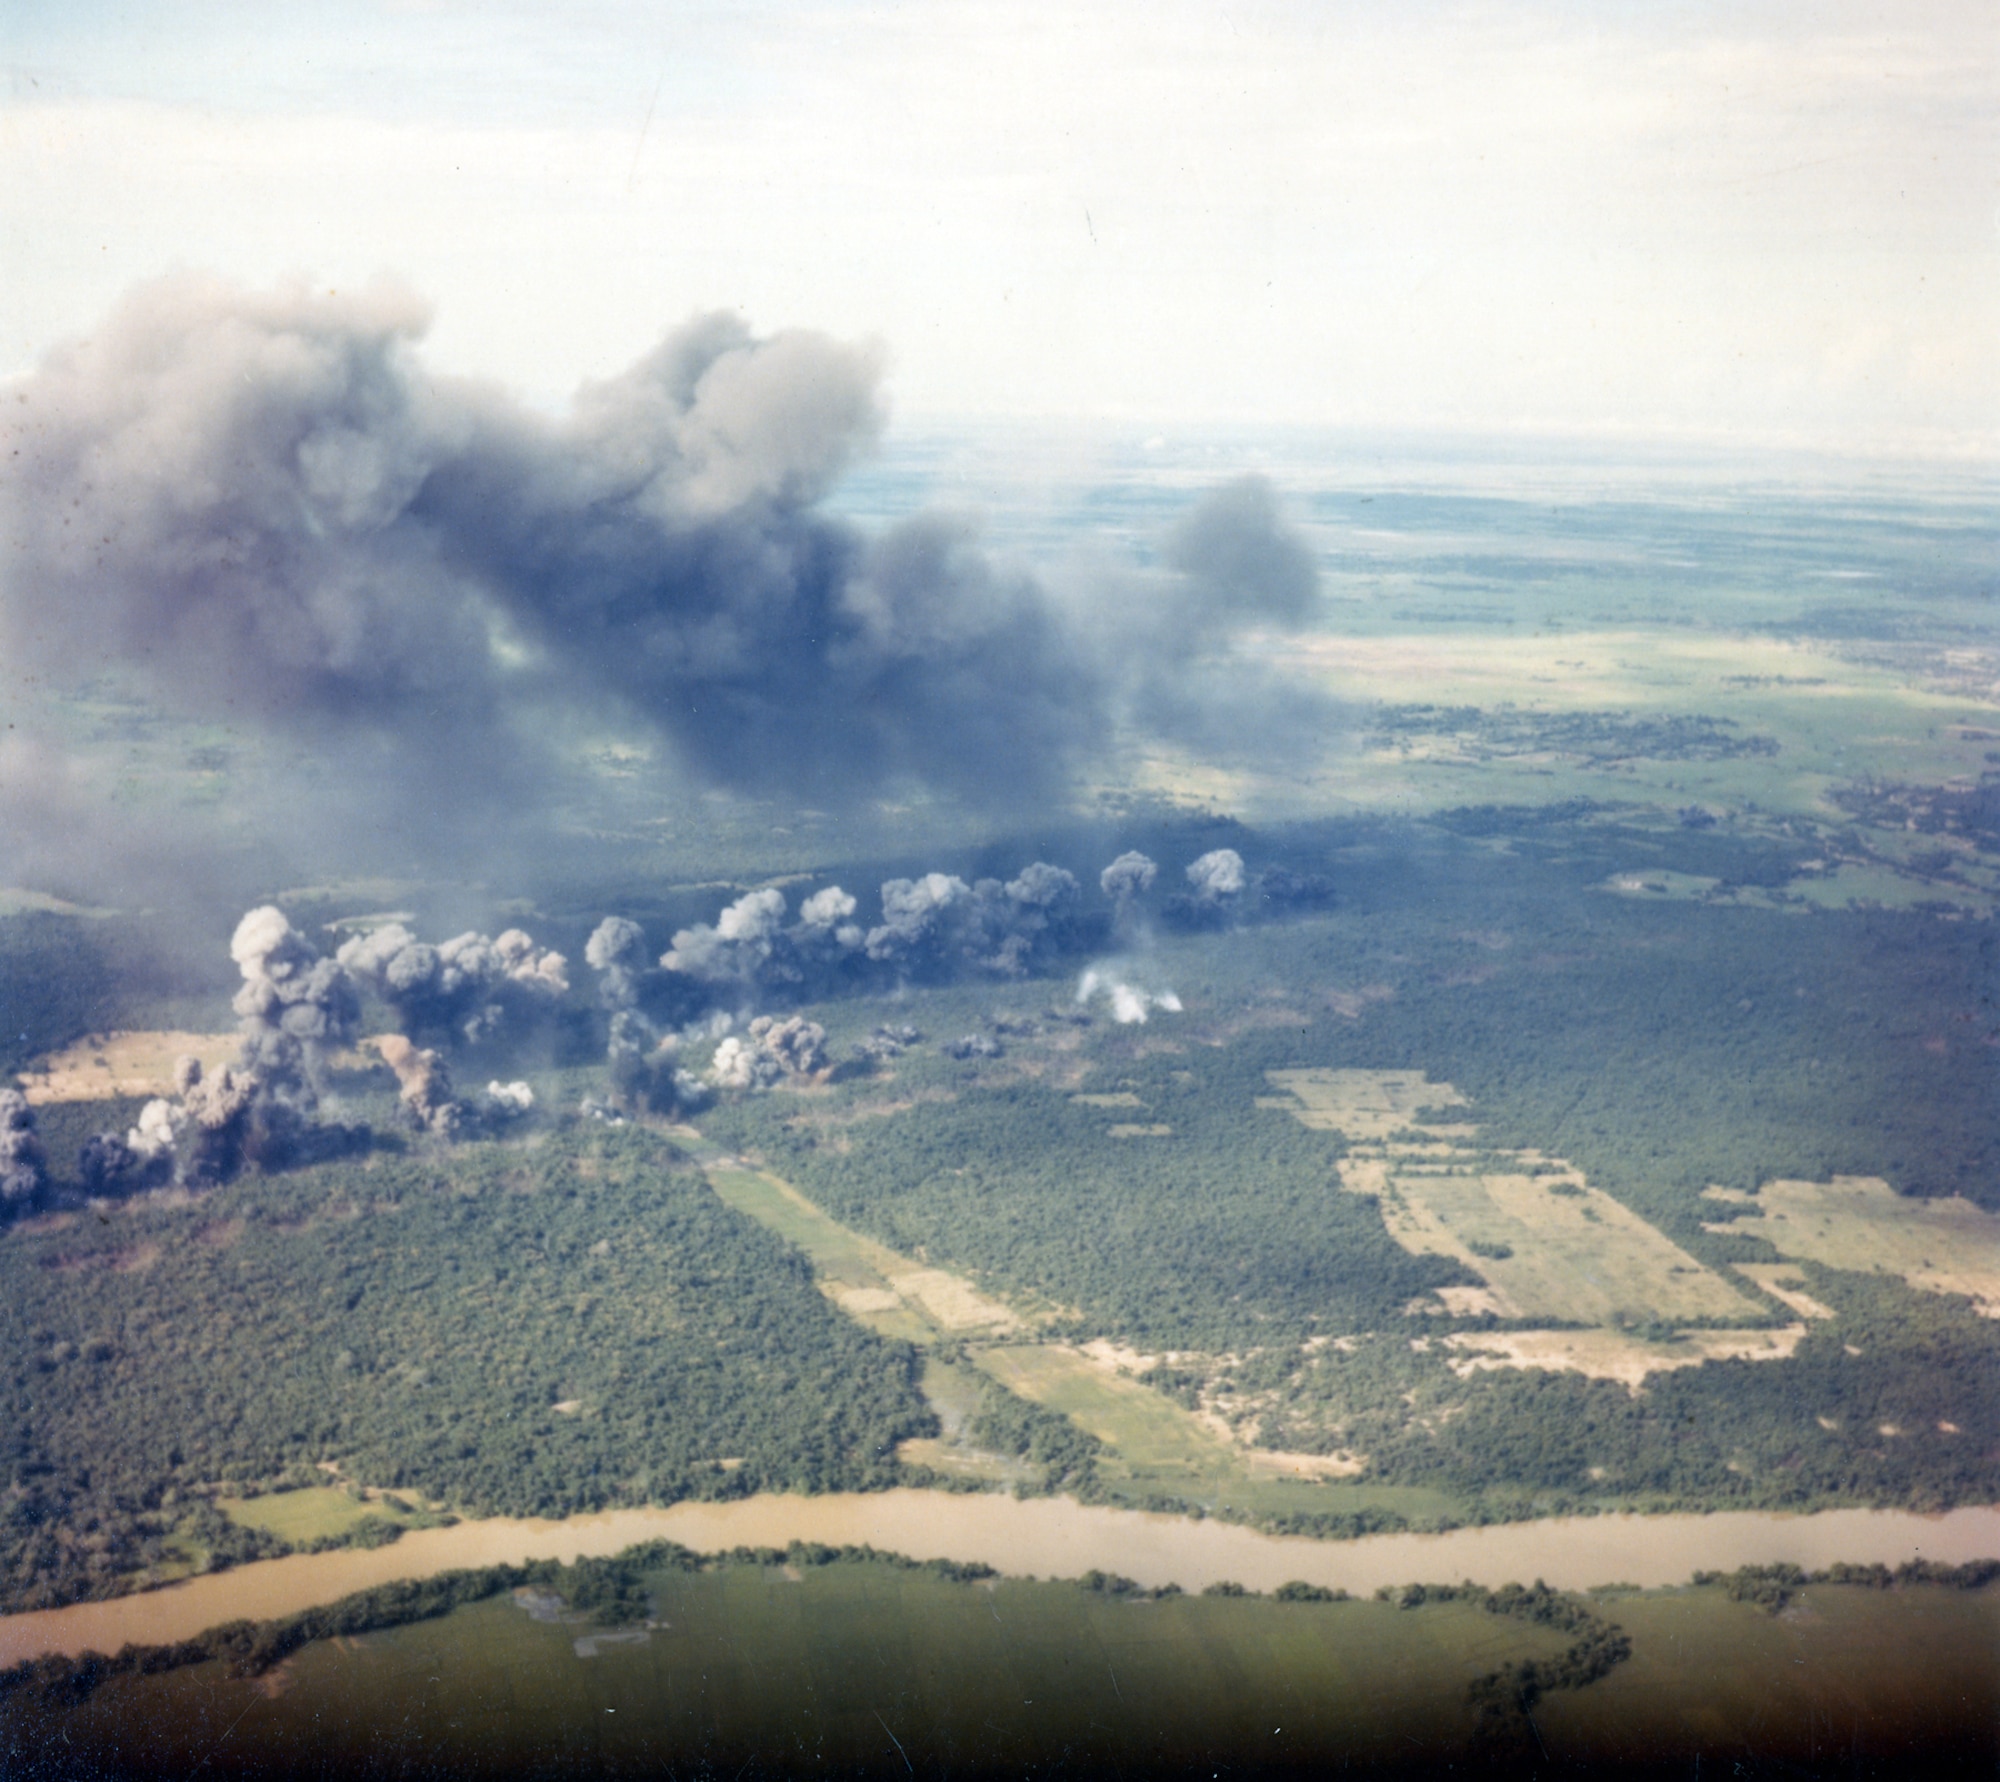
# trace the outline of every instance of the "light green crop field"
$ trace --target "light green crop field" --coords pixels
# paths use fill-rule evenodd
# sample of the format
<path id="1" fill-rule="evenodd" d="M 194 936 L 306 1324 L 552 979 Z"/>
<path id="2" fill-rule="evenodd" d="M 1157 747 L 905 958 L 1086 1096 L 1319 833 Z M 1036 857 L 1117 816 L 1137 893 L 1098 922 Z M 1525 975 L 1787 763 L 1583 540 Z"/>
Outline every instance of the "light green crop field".
<path id="1" fill-rule="evenodd" d="M 1180 1407 L 1134 1380 L 1095 1364 L 1076 1352 L 1053 1344 L 990 1347 L 977 1352 L 977 1363 L 1012 1393 L 1060 1412 L 1111 1448 L 1138 1475 L 1186 1481 L 1232 1470 L 1235 1463 L 1230 1447 Z"/>

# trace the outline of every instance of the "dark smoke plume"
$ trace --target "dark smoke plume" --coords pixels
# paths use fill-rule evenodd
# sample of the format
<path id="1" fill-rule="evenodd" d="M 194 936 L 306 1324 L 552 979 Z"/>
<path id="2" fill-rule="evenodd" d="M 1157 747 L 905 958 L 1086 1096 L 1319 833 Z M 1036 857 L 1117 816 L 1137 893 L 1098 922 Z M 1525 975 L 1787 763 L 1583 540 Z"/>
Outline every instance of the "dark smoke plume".
<path id="1" fill-rule="evenodd" d="M 55 352 L 0 405 L 0 650 L 11 669 L 70 687 L 106 673 L 174 712 L 244 721 L 284 747 L 259 754 L 279 783 L 285 749 L 313 765 L 310 797 L 287 785 L 248 817 L 271 836 L 293 823 L 351 839 L 367 832 L 433 849 L 557 805 L 567 773 L 551 744 L 568 716 L 650 730 L 700 780 L 839 804 L 912 783 L 986 804 L 1025 803 L 1060 791 L 1077 760 L 1128 718 L 1190 736 L 1207 720 L 1201 667 L 1243 631 L 1305 623 L 1316 593 L 1311 560 L 1261 483 L 1236 484 L 1207 499 L 1169 543 L 1169 573 L 1134 585 L 1132 598 L 1063 603 L 985 560 L 963 527 L 924 517 L 871 538 L 816 505 L 879 428 L 876 357 L 803 331 L 758 338 L 728 316 L 695 320 L 619 377 L 584 388 L 561 419 L 546 418 L 485 386 L 428 374 L 416 354 L 427 311 L 405 290 L 253 293 L 184 278 L 133 292 L 92 336 Z M 19 742 L 0 759 L 8 810 L 44 814 L 64 757 Z M 1223 662 L 1211 692 L 1234 698 L 1249 670 Z"/>
<path id="2" fill-rule="evenodd" d="M 14 1088 L 0 1089 L 0 1215 L 28 1207 L 38 1195 L 46 1183 L 46 1153 L 37 1129 L 37 1115 L 24 1094 Z"/>

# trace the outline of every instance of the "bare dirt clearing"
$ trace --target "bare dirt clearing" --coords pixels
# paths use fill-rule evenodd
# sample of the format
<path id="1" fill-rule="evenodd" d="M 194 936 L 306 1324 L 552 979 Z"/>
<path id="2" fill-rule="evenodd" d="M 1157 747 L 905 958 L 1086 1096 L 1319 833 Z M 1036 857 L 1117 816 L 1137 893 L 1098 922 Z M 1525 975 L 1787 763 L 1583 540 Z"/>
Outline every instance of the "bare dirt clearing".
<path id="1" fill-rule="evenodd" d="M 239 1033 L 213 1034 L 153 1030 L 96 1034 L 34 1062 L 18 1078 L 31 1104 L 80 1102 L 126 1097 L 168 1096 L 174 1093 L 174 1067 L 181 1056 L 195 1056 L 209 1072 L 236 1061 L 243 1042 Z"/>

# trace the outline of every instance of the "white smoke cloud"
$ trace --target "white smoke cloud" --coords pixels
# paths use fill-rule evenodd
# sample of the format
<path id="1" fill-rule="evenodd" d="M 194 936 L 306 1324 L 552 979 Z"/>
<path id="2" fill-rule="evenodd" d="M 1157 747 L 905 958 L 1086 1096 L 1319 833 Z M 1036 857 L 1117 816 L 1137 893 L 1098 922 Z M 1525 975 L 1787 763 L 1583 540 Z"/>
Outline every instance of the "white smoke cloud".
<path id="1" fill-rule="evenodd" d="M 1122 1025 L 1147 1023 L 1152 1010 L 1181 1013 L 1183 1005 L 1177 994 L 1169 988 L 1151 990 L 1131 982 L 1124 968 L 1116 964 L 1090 967 L 1082 974 L 1075 997 L 1076 1004 L 1081 1008 L 1101 997 L 1107 1002 L 1113 1020 Z"/>
<path id="2" fill-rule="evenodd" d="M 1233 849 L 1221 848 L 1202 855 L 1186 867 L 1185 872 L 1195 903 L 1210 906 L 1220 906 L 1240 896 L 1246 885 L 1245 866 L 1241 856 Z"/>

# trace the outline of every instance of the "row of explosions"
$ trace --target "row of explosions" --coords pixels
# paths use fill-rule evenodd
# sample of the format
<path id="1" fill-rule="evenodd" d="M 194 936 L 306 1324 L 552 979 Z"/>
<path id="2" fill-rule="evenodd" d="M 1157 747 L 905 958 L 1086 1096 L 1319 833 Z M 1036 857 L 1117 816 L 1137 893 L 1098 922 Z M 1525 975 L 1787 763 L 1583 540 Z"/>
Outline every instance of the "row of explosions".
<path id="1" fill-rule="evenodd" d="M 680 929 L 658 963 L 663 970 L 723 996 L 784 989 L 829 990 L 836 979 L 888 975 L 903 979 L 950 980 L 969 972 L 1014 979 L 1073 947 L 1077 937 L 1078 880 L 1063 868 L 1036 861 L 1011 880 L 967 880 L 944 872 L 887 880 L 880 888 L 881 921 L 868 928 L 854 921 L 858 900 L 836 885 L 805 898 L 796 922 L 787 922 L 787 897 L 775 887 L 751 891 L 726 908 L 714 923 Z"/>
<path id="2" fill-rule="evenodd" d="M 366 1133 L 318 1119 L 326 1068 L 333 1055 L 352 1046 L 361 1021 L 363 986 L 376 991 L 403 1029 L 372 1042 L 399 1082 L 401 1108 L 413 1127 L 448 1139 L 504 1126 L 533 1108 L 528 1084 L 492 1082 L 477 1104 L 455 1096 L 447 1059 L 416 1036 L 469 1045 L 545 1018 L 568 989 L 562 955 L 542 950 L 520 929 L 492 939 L 472 932 L 432 948 L 394 924 L 350 940 L 332 957 L 322 956 L 277 907 L 266 905 L 246 913 L 232 936 L 231 953 L 243 980 L 232 1001 L 243 1043 L 237 1063 L 209 1073 L 195 1057 L 176 1062 L 173 1096 L 151 1099 L 127 1133 L 99 1133 L 84 1143 L 79 1166 L 83 1184 L 93 1193 L 122 1192 L 169 1182 L 197 1187 L 228 1179 L 246 1164 L 270 1167 L 351 1149 Z"/>
<path id="3" fill-rule="evenodd" d="M 1073 872 L 1036 860 L 1011 879 L 967 879 L 941 871 L 883 882 L 879 922 L 858 922 L 858 899 L 836 884 L 816 891 L 801 901 L 794 919 L 785 891 L 771 886 L 748 891 L 722 910 L 714 921 L 680 928 L 653 969 L 642 928 L 625 917 L 605 917 L 585 948 L 608 1019 L 608 1056 L 614 1100 L 664 1111 L 696 1107 L 713 1091 L 753 1092 L 786 1081 L 810 1081 L 829 1069 L 823 1028 L 808 1021 L 757 1016 L 740 1035 L 731 1016 L 769 996 L 818 1000 L 849 991 L 977 976 L 1016 980 L 1103 941 L 1105 922 L 1082 911 L 1082 887 Z M 1184 868 L 1189 892 L 1168 902 L 1214 922 L 1234 911 L 1251 881 L 1239 853 L 1226 847 L 1206 853 Z M 1158 864 L 1131 850 L 1104 867 L 1098 885 L 1113 906 L 1111 933 L 1128 946 L 1144 943 L 1143 901 L 1159 879 Z M 1142 987 L 1129 960 L 1086 972 L 1078 1004 L 1104 996 L 1118 1022 L 1144 1021 L 1151 1011 L 1180 1009 L 1173 990 Z M 870 1060 L 887 1059 L 916 1039 L 915 1030 L 879 1029 L 860 1054 Z M 722 1034 L 704 1075 L 680 1066 L 682 1046 Z M 684 1027 L 653 1019 L 643 1005 L 650 995 L 678 1009 Z M 969 1039 L 955 1055 L 976 1055 Z"/>

